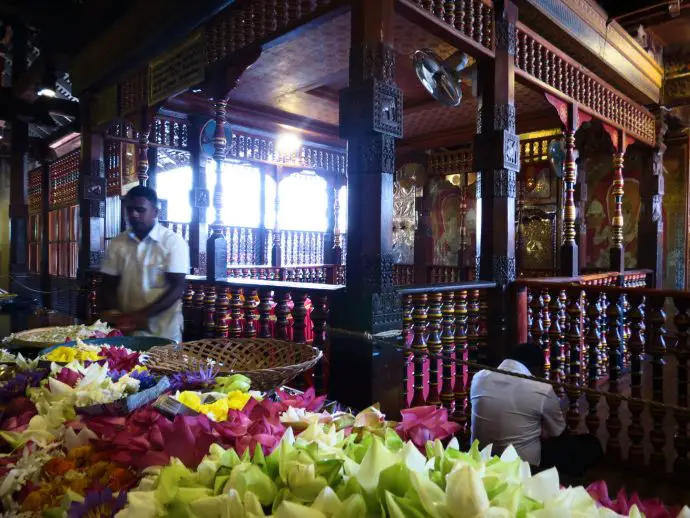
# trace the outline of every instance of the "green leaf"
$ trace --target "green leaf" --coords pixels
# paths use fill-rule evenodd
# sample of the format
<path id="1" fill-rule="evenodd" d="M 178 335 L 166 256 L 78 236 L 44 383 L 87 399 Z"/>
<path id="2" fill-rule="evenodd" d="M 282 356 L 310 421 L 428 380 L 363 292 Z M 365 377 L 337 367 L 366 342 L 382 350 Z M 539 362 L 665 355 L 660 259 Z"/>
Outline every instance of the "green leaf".
<path id="1" fill-rule="evenodd" d="M 385 502 L 387 509 L 387 515 L 391 518 L 425 518 L 428 516 L 420 510 L 408 499 L 397 496 L 389 492 L 386 492 L 385 497 Z"/>

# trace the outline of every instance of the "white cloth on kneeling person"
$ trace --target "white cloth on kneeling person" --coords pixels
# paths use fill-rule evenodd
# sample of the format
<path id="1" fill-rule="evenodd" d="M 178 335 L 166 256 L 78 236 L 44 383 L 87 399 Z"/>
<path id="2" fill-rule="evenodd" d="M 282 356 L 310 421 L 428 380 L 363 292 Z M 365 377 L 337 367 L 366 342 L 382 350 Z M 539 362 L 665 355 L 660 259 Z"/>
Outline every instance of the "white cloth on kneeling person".
<path id="1" fill-rule="evenodd" d="M 482 370 L 474 375 L 470 392 L 470 399 L 472 407 L 471 432 L 472 440 L 478 440 L 482 446 L 493 444 L 496 451 L 501 451 L 512 444 L 522 459 L 534 466 L 539 466 L 541 461 L 541 438 L 561 435 L 566 426 L 559 400 L 552 387 L 548 384 L 534 380 L 529 380 L 486 370 Z M 529 370 L 520 362 L 508 359 L 499 364 L 499 369 L 524 375 L 531 376 Z"/>

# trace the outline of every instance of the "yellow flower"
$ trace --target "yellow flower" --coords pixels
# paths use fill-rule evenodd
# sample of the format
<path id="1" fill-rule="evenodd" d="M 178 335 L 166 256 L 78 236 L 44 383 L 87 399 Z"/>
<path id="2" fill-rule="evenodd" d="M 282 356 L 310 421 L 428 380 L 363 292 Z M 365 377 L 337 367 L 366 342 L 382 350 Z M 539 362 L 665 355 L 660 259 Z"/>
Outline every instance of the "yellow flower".
<path id="1" fill-rule="evenodd" d="M 201 394 L 197 392 L 189 391 L 185 391 L 175 395 L 178 401 L 194 411 L 204 414 L 214 421 L 219 422 L 226 421 L 229 409 L 242 410 L 250 398 L 249 394 L 238 391 L 233 391 L 227 394 L 214 393 L 215 401 L 208 403 L 203 403 L 210 394 Z"/>
<path id="2" fill-rule="evenodd" d="M 97 352 L 84 350 L 73 347 L 59 346 L 43 357 L 44 360 L 60 363 L 69 363 L 75 360 L 82 361 L 96 361 L 102 359 Z"/>

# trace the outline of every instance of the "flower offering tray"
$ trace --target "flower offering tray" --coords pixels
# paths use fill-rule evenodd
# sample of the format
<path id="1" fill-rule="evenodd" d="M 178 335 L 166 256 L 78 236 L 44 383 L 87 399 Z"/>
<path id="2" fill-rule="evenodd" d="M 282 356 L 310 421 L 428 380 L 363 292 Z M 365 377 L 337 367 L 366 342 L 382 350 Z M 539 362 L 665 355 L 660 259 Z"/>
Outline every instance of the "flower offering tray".
<path id="1" fill-rule="evenodd" d="M 207 339 L 180 344 L 175 347 L 152 347 L 147 354 L 146 366 L 151 370 L 167 374 L 184 371 L 211 367 L 221 375 L 241 374 L 251 379 L 251 387 L 256 390 L 267 391 L 282 386 L 303 372 L 314 367 L 322 356 L 322 352 L 316 348 L 305 344 L 300 344 L 274 339 L 250 339 Z"/>

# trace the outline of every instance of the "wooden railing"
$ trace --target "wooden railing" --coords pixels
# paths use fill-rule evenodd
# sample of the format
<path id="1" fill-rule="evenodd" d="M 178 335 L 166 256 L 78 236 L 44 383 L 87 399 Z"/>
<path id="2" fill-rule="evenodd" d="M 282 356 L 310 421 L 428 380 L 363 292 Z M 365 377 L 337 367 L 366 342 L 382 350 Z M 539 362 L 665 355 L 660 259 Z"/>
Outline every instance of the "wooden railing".
<path id="1" fill-rule="evenodd" d="M 266 281 L 275 281 L 302 282 L 325 284 L 334 284 L 343 285 L 345 282 L 345 267 L 341 265 L 305 265 L 303 266 L 282 267 L 262 266 L 228 266 L 227 271 L 228 277 L 235 278 L 252 279 Z"/>
<path id="2" fill-rule="evenodd" d="M 190 223 L 183 223 L 168 221 L 159 221 L 160 224 L 176 233 L 183 237 L 184 241 L 189 241 Z"/>
<path id="3" fill-rule="evenodd" d="M 546 362 L 544 377 L 555 383 L 560 393 L 567 401 L 567 421 L 570 432 L 587 431 L 598 436 L 606 448 L 607 456 L 615 462 L 626 461 L 632 468 L 649 469 L 658 474 L 672 473 L 681 480 L 690 473 L 688 424 L 690 420 L 690 408 L 688 404 L 688 361 L 690 357 L 689 331 L 690 327 L 690 292 L 603 285 L 574 285 L 569 283 L 518 281 L 518 287 L 526 290 L 529 301 L 528 319 L 529 341 L 539 344 L 544 351 Z M 666 309 L 674 314 L 667 319 Z"/>
<path id="4" fill-rule="evenodd" d="M 183 300 L 185 328 L 184 335 L 186 341 L 205 337 L 230 338 L 252 337 L 267 338 L 272 337 L 297 343 L 310 343 L 324 351 L 325 359 L 314 368 L 313 383 L 319 393 L 325 392 L 327 385 L 328 352 L 326 348 L 326 331 L 329 312 L 330 298 L 344 287 L 333 285 L 230 278 L 224 281 L 210 282 L 204 277 L 188 276 L 188 283 Z"/>
<path id="5" fill-rule="evenodd" d="M 398 289 L 403 299 L 402 340 L 402 388 L 401 407 L 441 404 L 453 412 L 458 421 L 464 422 L 468 418 L 464 414 L 472 373 L 460 370 L 464 376 L 456 377 L 455 359 L 487 360 L 487 343 L 488 292 L 495 287 L 495 283 L 476 281 L 467 283 L 451 285 L 432 285 L 409 287 Z"/>
<path id="6" fill-rule="evenodd" d="M 421 280 L 415 279 L 415 266 L 411 264 L 395 264 L 393 267 L 393 283 L 397 286 L 404 286 L 413 285 L 417 283 L 424 284 L 458 283 L 462 282 L 462 274 L 463 268 L 459 266 L 431 265 L 426 267 L 426 277 Z M 467 277 L 467 271 L 464 276 Z"/>

